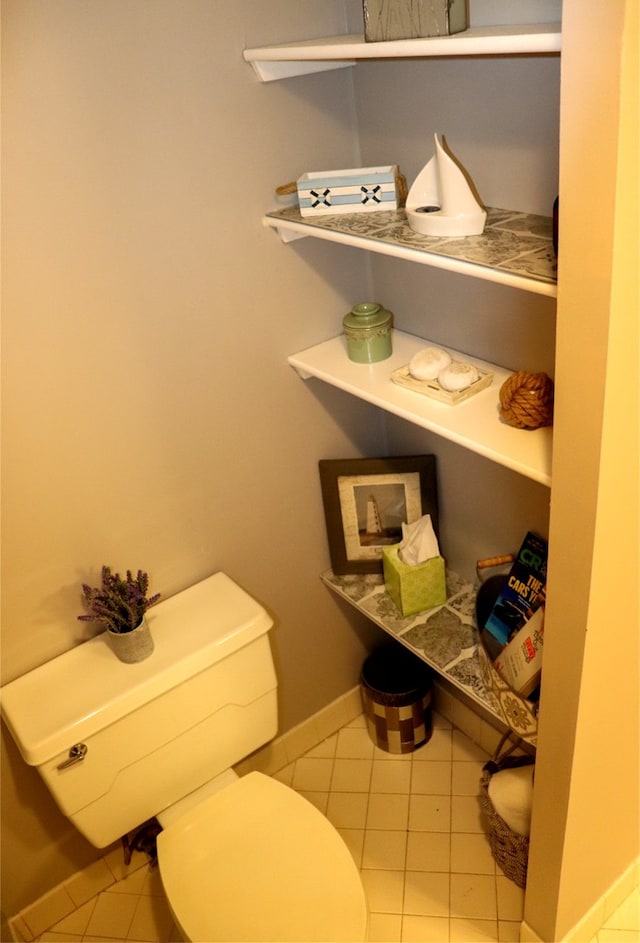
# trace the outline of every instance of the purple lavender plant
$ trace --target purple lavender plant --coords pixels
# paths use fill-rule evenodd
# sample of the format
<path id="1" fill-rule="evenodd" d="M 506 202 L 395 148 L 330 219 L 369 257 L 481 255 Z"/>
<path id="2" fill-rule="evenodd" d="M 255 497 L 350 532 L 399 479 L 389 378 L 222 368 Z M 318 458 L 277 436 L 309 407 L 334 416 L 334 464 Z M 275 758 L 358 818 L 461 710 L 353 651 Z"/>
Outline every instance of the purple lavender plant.
<path id="1" fill-rule="evenodd" d="M 101 586 L 96 588 L 83 583 L 82 590 L 88 614 L 77 616 L 80 621 L 101 623 L 106 629 L 118 634 L 130 632 L 139 625 L 146 611 L 161 598 L 160 592 L 147 599 L 149 580 L 148 574 L 138 569 L 135 579 L 129 569 L 124 580 L 118 573 L 112 573 L 111 568 L 103 565 L 101 573 Z"/>

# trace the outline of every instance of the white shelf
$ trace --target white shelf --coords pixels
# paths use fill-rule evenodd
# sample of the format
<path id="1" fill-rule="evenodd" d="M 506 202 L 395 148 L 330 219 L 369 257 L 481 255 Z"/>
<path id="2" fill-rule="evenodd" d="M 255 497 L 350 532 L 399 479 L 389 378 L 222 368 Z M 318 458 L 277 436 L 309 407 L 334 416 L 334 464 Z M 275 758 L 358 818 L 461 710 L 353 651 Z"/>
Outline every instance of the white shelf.
<path id="1" fill-rule="evenodd" d="M 362 34 L 345 35 L 244 50 L 244 59 L 251 63 L 260 79 L 267 81 L 352 65 L 358 60 L 393 58 L 416 58 L 497 55 L 558 54 L 561 49 L 561 27 L 559 23 L 544 24 L 474 27 L 463 32 L 448 36 L 367 43 Z"/>
<path id="2" fill-rule="evenodd" d="M 307 236 L 334 242 L 497 283 L 549 297 L 557 297 L 557 262 L 552 242 L 552 219 L 546 217 L 487 207 L 487 221 L 483 234 L 479 236 L 450 238 L 425 236 L 415 233 L 408 224 L 404 210 L 352 214 L 303 217 L 297 208 L 289 208 L 268 213 L 263 219 L 263 224 L 276 230 L 285 243 Z"/>
<path id="3" fill-rule="evenodd" d="M 288 362 L 304 378 L 315 377 L 425 429 L 431 431 L 515 472 L 547 486 L 551 483 L 552 432 L 550 427 L 531 431 L 515 429 L 499 419 L 499 391 L 502 383 L 513 372 L 448 348 L 456 359 L 462 359 L 494 373 L 492 385 L 457 405 L 444 404 L 397 385 L 391 379 L 392 370 L 407 364 L 415 352 L 430 344 L 428 340 L 393 330 L 393 354 L 389 359 L 373 364 L 358 364 L 348 358 L 344 336 L 339 336 L 289 357 Z"/>

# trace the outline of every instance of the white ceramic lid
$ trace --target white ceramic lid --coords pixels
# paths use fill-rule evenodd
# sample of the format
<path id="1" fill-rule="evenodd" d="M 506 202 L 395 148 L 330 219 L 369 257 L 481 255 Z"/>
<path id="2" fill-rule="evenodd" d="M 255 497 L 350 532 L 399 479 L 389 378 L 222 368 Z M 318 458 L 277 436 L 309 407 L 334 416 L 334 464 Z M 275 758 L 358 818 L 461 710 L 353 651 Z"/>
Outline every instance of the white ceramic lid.
<path id="1" fill-rule="evenodd" d="M 135 664 L 123 664 L 112 652 L 104 633 L 70 650 L 4 686 L 0 693 L 2 714 L 26 762 L 32 765 L 41 765 L 69 748 L 70 744 L 83 740 L 251 642 L 270 629 L 274 623 L 263 607 L 224 573 L 219 572 L 152 607 L 146 615 L 155 645 L 152 657 Z"/>
<path id="2" fill-rule="evenodd" d="M 358 870 L 346 845 L 330 823 L 311 803 L 278 781 L 254 771 L 209 798 L 159 834 L 157 843 L 160 872 L 171 908 L 184 933 L 193 941 L 261 941 L 299 941 L 361 941 L 367 938 L 367 906 Z"/>

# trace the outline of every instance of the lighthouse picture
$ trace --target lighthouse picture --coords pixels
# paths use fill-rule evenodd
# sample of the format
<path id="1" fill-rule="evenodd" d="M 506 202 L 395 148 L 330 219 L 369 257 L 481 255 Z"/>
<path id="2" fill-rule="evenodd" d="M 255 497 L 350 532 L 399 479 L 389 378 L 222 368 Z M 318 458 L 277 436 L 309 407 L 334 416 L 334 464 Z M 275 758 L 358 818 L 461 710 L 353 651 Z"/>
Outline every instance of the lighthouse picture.
<path id="1" fill-rule="evenodd" d="M 402 522 L 407 520 L 406 495 L 404 485 L 399 483 L 376 485 L 355 485 L 354 492 L 358 525 L 358 538 L 361 546 L 366 547 L 389 545 L 398 542 L 402 535 Z"/>
<path id="2" fill-rule="evenodd" d="M 320 459 L 319 468 L 333 574 L 363 573 L 382 573 L 382 549 L 402 541 L 402 524 L 412 524 L 425 514 L 430 514 L 437 534 L 438 510 L 435 456 L 428 455 L 381 458 Z"/>

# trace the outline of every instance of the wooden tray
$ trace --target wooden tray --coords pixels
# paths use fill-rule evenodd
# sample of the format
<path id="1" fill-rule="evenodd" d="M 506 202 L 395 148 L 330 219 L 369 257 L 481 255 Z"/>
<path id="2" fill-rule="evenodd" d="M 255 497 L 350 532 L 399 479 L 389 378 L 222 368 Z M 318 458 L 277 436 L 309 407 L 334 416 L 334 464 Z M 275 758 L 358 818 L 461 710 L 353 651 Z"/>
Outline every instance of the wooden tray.
<path id="1" fill-rule="evenodd" d="M 410 375 L 408 364 L 395 370 L 391 375 L 392 381 L 401 386 L 449 405 L 455 405 L 468 399 L 482 390 L 491 386 L 494 374 L 478 367 L 479 378 L 463 390 L 451 392 L 444 389 L 439 383 L 437 379 L 429 380 L 419 380 Z"/>

